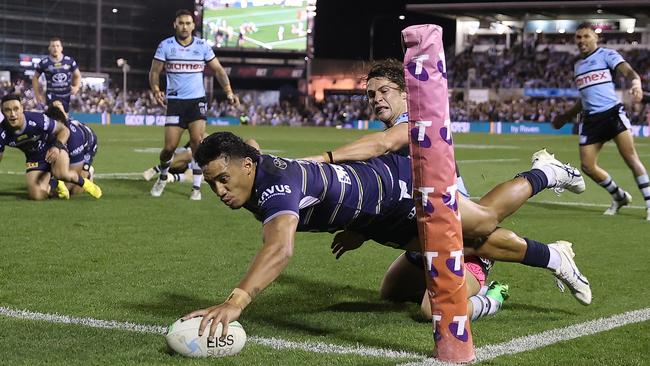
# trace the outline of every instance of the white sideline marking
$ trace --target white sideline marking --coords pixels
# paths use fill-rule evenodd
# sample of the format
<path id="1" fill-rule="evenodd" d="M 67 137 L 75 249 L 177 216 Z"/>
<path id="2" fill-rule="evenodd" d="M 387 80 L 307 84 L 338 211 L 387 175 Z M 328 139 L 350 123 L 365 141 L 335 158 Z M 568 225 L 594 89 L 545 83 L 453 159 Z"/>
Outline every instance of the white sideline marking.
<path id="1" fill-rule="evenodd" d="M 361 356 L 385 358 L 411 358 L 424 359 L 425 355 L 409 352 L 378 348 L 367 347 L 362 345 L 352 346 L 345 346 L 316 342 L 301 342 L 289 341 L 273 337 L 269 338 L 253 336 L 248 336 L 248 341 L 280 350 L 291 349 L 295 349 L 318 353 L 349 354 Z M 13 318 L 44 321 L 54 323 L 58 323 L 80 325 L 94 328 L 113 329 L 144 333 L 157 334 L 162 335 L 166 333 L 167 327 L 164 326 L 144 325 L 128 322 L 110 321 L 97 319 L 86 317 L 75 317 L 56 314 L 39 313 L 26 310 L 17 310 L 4 307 L 0 307 L 0 315 Z"/>
<path id="2" fill-rule="evenodd" d="M 522 160 L 523 159 L 512 158 L 509 158 L 505 159 L 482 159 L 470 160 L 472 159 L 466 160 L 457 160 L 458 163 L 466 163 L 464 164 L 473 163 L 489 163 L 510 162 L 517 162 Z"/>
<path id="3" fill-rule="evenodd" d="M 561 328 L 554 329 L 534 334 L 513 339 L 510 341 L 498 344 L 484 346 L 476 349 L 476 362 L 480 362 L 490 360 L 502 356 L 515 354 L 540 348 L 557 343 L 610 330 L 630 324 L 642 322 L 650 320 L 650 308 L 636 310 L 627 312 L 606 318 L 602 318 Z M 444 365 L 448 364 L 432 358 L 428 358 L 423 361 L 404 364 L 402 365 L 416 366 L 423 365 Z"/>
<path id="4" fill-rule="evenodd" d="M 453 145 L 457 148 L 468 149 L 477 149 L 481 150 L 492 149 L 520 149 L 520 147 L 519 146 L 509 145 L 491 145 L 471 144 L 457 144 Z"/>

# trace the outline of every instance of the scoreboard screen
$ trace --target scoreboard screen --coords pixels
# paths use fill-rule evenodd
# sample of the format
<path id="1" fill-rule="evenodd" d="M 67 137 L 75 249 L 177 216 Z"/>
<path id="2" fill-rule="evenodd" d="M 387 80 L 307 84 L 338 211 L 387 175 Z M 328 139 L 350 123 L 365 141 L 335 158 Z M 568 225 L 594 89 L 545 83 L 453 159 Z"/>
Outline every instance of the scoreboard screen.
<path id="1" fill-rule="evenodd" d="M 307 38 L 311 36 L 311 29 L 312 19 L 315 14 L 315 0 L 249 0 L 204 0 L 202 4 L 202 37 L 208 41 L 213 47 L 219 48 L 242 49 L 255 49 L 271 51 L 284 51 L 307 52 Z"/>

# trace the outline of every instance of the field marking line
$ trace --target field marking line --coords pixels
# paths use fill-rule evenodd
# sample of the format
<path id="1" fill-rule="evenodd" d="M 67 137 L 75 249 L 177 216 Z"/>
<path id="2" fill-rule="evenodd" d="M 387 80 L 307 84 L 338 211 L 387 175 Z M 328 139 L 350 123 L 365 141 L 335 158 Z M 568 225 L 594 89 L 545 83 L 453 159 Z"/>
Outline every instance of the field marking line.
<path id="1" fill-rule="evenodd" d="M 565 341 L 599 333 L 631 324 L 638 323 L 650 320 L 650 308 L 641 309 L 630 311 L 605 318 L 601 318 L 560 328 L 553 329 L 531 335 L 515 338 L 509 341 L 497 344 L 484 346 L 475 350 L 476 356 L 476 362 L 481 362 L 491 360 L 501 356 L 510 355 L 533 350 Z M 428 358 L 423 361 L 407 363 L 402 365 L 414 366 L 447 365 L 449 364 L 432 358 Z"/>
<path id="2" fill-rule="evenodd" d="M 319 342 L 312 342 L 290 341 L 273 337 L 269 338 L 254 336 L 248 336 L 247 340 L 254 343 L 280 350 L 294 349 L 318 353 L 343 354 L 348 354 L 360 356 L 384 358 L 408 358 L 425 359 L 425 355 L 409 352 L 378 348 L 369 347 L 361 345 L 353 346 L 346 346 L 330 344 Z M 75 317 L 57 314 L 51 314 L 36 312 L 25 310 L 18 310 L 0 306 L 0 316 L 21 319 L 43 321 L 54 323 L 70 324 L 96 328 L 121 330 L 134 332 L 165 335 L 167 327 L 155 325 L 145 325 L 128 322 L 122 322 L 110 320 L 103 320 L 86 317 Z"/>

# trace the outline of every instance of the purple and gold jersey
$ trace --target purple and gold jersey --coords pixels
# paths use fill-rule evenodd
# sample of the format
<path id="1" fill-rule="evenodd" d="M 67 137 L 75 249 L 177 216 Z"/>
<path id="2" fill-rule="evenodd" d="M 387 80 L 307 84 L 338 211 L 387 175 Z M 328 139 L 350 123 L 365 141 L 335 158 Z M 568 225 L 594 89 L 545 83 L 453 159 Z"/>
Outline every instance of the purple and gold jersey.
<path id="1" fill-rule="evenodd" d="M 15 147 L 21 150 L 25 155 L 27 161 L 37 161 L 44 157 L 47 151 L 52 145 L 55 139 L 54 132 L 56 122 L 43 114 L 34 112 L 24 112 L 25 119 L 25 123 L 21 131 L 15 131 L 8 126 L 5 122 L 0 123 L 0 155 L 4 152 L 5 146 Z"/>
<path id="2" fill-rule="evenodd" d="M 265 223 L 280 215 L 289 214 L 299 218 L 297 231 L 307 231 L 330 232 L 350 227 L 359 227 L 368 225 L 380 216 L 393 213 L 396 207 L 404 206 L 404 201 L 408 200 L 409 211 L 414 206 L 411 196 L 411 176 L 410 159 L 393 154 L 389 154 L 364 162 L 356 162 L 345 164 L 327 164 L 308 161 L 286 159 L 263 154 L 257 166 L 253 195 L 245 207 L 255 214 L 256 218 Z"/>
<path id="3" fill-rule="evenodd" d="M 574 66 L 574 78 L 577 87 L 580 93 L 583 111 L 588 114 L 592 114 L 602 112 L 611 109 L 619 103 L 615 90 L 613 79 L 616 67 L 621 63 L 625 61 L 617 51 L 605 48 L 598 48 L 586 57 L 577 61 Z"/>
<path id="4" fill-rule="evenodd" d="M 60 61 L 53 60 L 48 56 L 41 60 L 37 67 L 37 72 L 44 74 L 46 79 L 48 100 L 63 98 L 69 98 L 71 93 L 72 74 L 78 68 L 75 60 L 68 56 L 64 55 Z"/>
<path id="5" fill-rule="evenodd" d="M 199 38 L 193 37 L 191 43 L 186 46 L 181 45 L 175 37 L 169 37 L 160 43 L 155 53 L 154 59 L 165 63 L 165 69 L 167 81 L 166 96 L 169 99 L 195 99 L 205 97 L 205 91 L 203 79 L 203 75 L 205 64 L 216 57 L 212 49 L 205 40 Z"/>

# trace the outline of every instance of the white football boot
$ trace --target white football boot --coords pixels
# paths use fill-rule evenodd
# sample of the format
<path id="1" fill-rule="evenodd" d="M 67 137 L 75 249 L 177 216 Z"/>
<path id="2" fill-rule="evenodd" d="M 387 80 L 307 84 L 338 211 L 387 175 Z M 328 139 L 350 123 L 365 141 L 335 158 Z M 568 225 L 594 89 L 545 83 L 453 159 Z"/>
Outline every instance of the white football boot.
<path id="1" fill-rule="evenodd" d="M 550 187 L 558 194 L 562 192 L 566 189 L 574 193 L 579 194 L 585 191 L 585 182 L 579 170 L 567 164 L 565 164 L 556 159 L 553 154 L 548 153 L 545 148 L 536 152 L 532 156 L 532 169 L 538 169 L 542 166 L 548 166 L 556 173 L 556 183 L 554 187 Z"/>
<path id="2" fill-rule="evenodd" d="M 592 294 L 588 280 L 585 276 L 581 274 L 573 259 L 575 255 L 572 249 L 572 243 L 565 241 L 558 241 L 547 245 L 551 248 L 557 250 L 561 257 L 561 264 L 557 271 L 553 272 L 556 279 L 556 283 L 562 292 L 564 292 L 564 283 L 568 286 L 571 292 L 578 301 L 584 305 L 590 305 L 592 298 Z"/>
<path id="3" fill-rule="evenodd" d="M 152 197 L 160 197 L 162 194 L 167 183 L 167 180 L 161 180 L 159 177 L 153 186 L 150 192 Z M 169 179 L 169 174 L 168 177 Z"/>
<path id="4" fill-rule="evenodd" d="M 616 215 L 620 209 L 621 208 L 627 205 L 632 202 L 632 197 L 628 192 L 624 191 L 624 197 L 623 199 L 619 201 L 617 200 L 613 200 L 611 206 L 602 214 L 605 215 L 609 215 L 607 216 Z"/>
<path id="5" fill-rule="evenodd" d="M 202 195 L 200 190 L 196 189 L 192 189 L 189 199 L 191 200 L 198 201 L 202 199 Z"/>

